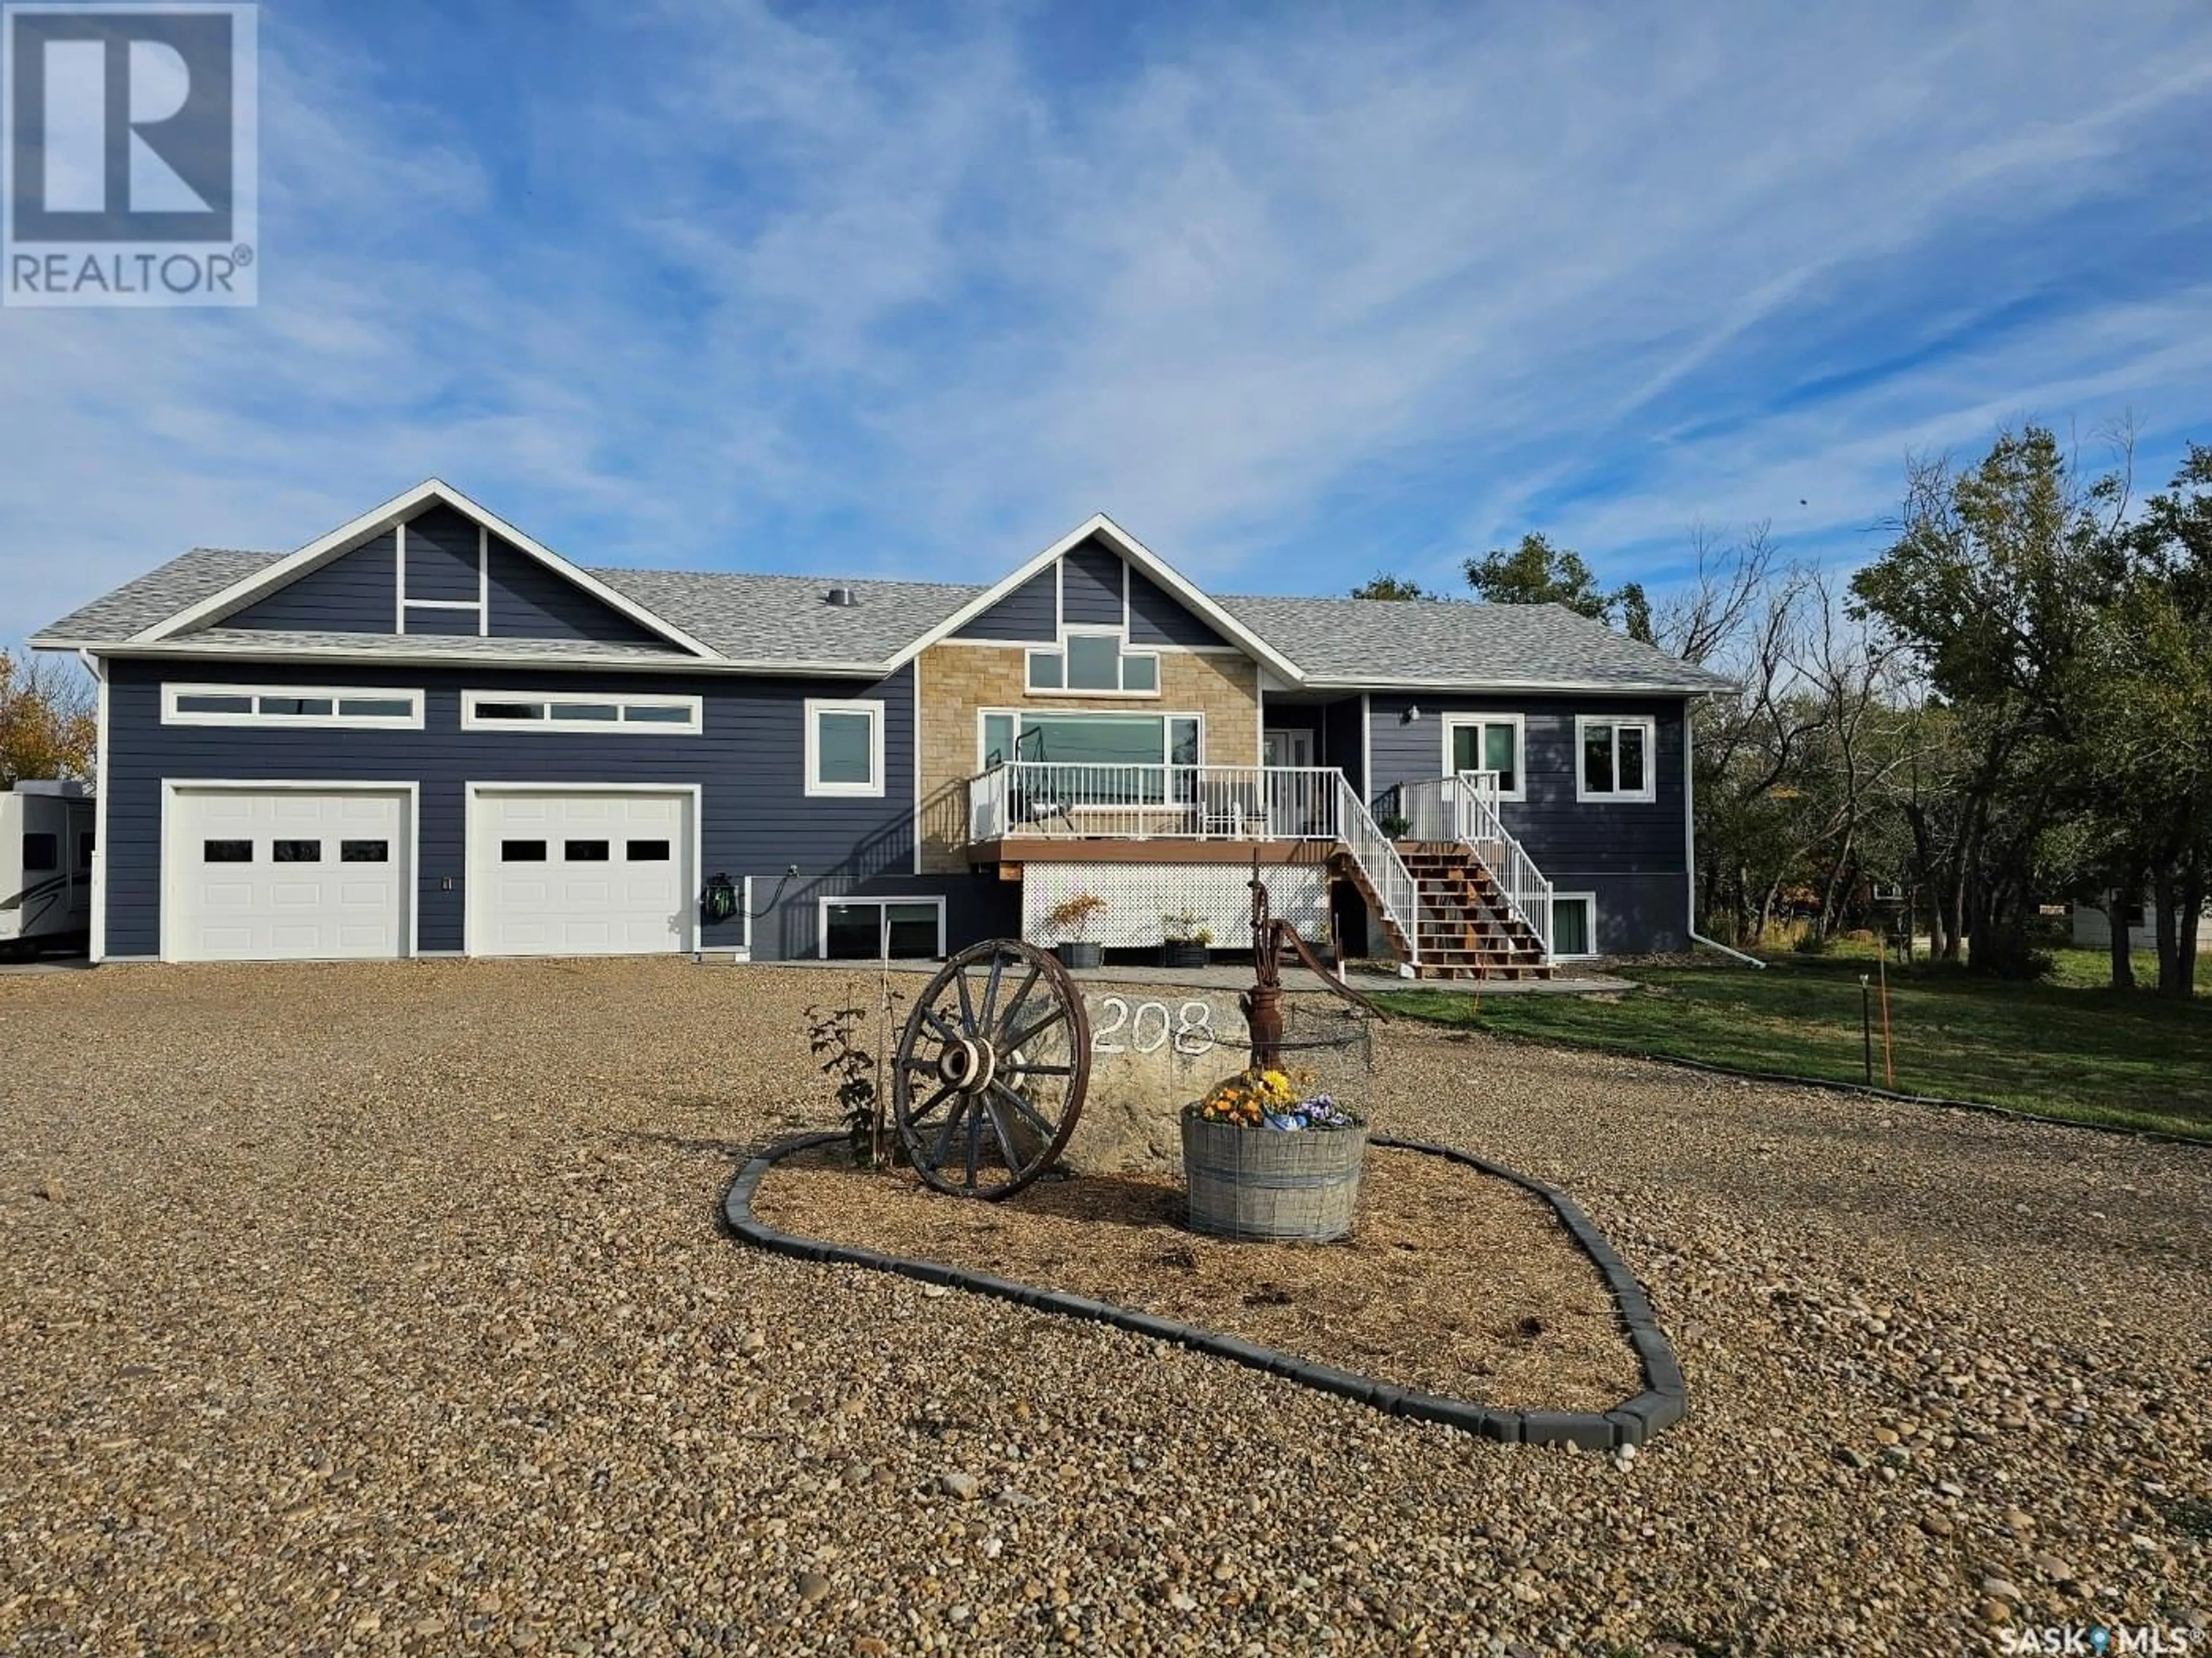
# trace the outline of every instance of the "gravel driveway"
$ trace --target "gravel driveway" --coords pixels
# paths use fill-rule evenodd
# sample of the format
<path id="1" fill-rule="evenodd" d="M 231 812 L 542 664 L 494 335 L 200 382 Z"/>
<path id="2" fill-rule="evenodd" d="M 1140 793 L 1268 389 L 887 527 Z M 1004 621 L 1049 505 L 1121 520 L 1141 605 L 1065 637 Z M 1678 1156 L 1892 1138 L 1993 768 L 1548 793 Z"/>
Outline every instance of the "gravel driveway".
<path id="1" fill-rule="evenodd" d="M 759 1255 L 719 1236 L 712 1218 L 736 1147 L 829 1115 L 797 1012 L 842 987 L 834 975 L 654 963 L 441 963 L 379 967 L 139 969 L 0 979 L 0 1648 L 26 1652 L 921 1651 L 1408 1651 L 1992 1653 L 2008 1624 L 2199 1622 L 2212 1603 L 2212 1154 L 2066 1129 L 1725 1083 L 1639 1064 L 1404 1031 L 1386 1035 L 1377 1115 L 1389 1129 L 1451 1140 L 1565 1184 L 1650 1285 L 1689 1373 L 1692 1416 L 1632 1461 L 1494 1445 L 1385 1418 L 1241 1369 L 902 1280 Z"/>

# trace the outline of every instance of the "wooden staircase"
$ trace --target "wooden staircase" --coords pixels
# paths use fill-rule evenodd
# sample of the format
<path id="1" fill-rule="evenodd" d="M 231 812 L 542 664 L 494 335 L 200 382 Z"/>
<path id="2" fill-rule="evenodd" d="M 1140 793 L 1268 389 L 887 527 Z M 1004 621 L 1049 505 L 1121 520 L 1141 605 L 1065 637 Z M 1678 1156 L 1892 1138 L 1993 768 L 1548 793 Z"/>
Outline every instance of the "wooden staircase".
<path id="1" fill-rule="evenodd" d="M 1425 979 L 1512 980 L 1549 979 L 1555 972 L 1534 932 L 1512 912 L 1491 872 L 1462 842 L 1406 841 L 1394 843 L 1419 890 L 1420 902 L 1416 976 Z M 1401 962 L 1412 957 L 1402 926 L 1386 913 L 1355 858 L 1341 857 L 1338 872 L 1352 881 L 1382 926 Z"/>

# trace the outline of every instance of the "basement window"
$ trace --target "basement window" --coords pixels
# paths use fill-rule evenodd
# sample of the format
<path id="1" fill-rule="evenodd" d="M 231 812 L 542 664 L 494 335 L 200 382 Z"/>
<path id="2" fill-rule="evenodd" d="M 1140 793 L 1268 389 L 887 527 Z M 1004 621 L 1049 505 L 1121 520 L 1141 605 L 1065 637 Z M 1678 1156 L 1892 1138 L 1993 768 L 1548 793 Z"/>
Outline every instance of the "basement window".
<path id="1" fill-rule="evenodd" d="M 821 899 L 818 934 L 820 956 L 824 959 L 864 960 L 932 959 L 944 955 L 944 901 L 940 898 L 868 898 Z"/>
<path id="2" fill-rule="evenodd" d="M 1555 894 L 1553 900 L 1551 953 L 1554 959 L 1587 959 L 1595 955 L 1595 908 L 1594 894 Z"/>

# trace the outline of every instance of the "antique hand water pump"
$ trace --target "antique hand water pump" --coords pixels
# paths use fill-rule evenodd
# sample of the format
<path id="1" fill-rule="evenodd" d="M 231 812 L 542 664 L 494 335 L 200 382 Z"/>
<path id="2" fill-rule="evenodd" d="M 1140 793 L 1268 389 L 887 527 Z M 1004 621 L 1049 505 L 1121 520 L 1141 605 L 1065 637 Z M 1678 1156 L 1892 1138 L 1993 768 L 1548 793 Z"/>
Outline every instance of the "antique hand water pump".
<path id="1" fill-rule="evenodd" d="M 1279 960 L 1280 948 L 1285 944 L 1333 993 L 1384 1021 L 1389 1016 L 1368 998 L 1347 987 L 1316 956 L 1290 920 L 1271 917 L 1269 890 L 1260 878 L 1258 859 L 1255 853 L 1251 880 L 1251 925 L 1255 975 L 1253 988 L 1240 999 L 1250 1032 L 1253 1070 L 1278 1069 L 1285 1044 L 1281 1000 L 1283 993 Z"/>

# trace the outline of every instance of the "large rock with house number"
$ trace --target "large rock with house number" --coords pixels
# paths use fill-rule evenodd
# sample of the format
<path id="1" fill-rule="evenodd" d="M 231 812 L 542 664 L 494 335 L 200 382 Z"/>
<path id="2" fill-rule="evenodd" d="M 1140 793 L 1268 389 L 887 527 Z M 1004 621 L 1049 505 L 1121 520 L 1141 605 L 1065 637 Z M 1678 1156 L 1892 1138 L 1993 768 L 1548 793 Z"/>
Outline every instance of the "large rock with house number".
<path id="1" fill-rule="evenodd" d="M 1091 1034 L 1091 1074 L 1081 1120 L 1062 1159 L 1078 1175 L 1181 1169 L 1180 1112 L 1217 1082 L 1245 1068 L 1249 1058 L 1249 1035 L 1237 992 L 1093 983 L 1083 990 Z"/>

